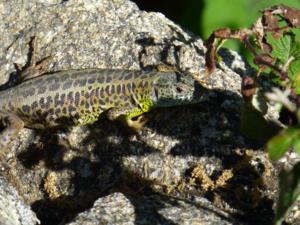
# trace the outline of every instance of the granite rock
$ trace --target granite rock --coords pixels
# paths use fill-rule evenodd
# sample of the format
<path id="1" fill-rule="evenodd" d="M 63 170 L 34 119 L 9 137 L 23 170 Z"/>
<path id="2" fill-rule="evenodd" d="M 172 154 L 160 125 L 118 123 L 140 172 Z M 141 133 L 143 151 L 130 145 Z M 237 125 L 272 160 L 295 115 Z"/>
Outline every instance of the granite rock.
<path id="1" fill-rule="evenodd" d="M 0 224 L 3 225 L 31 225 L 40 224 L 40 223 L 35 214 L 31 209 L 23 200 L 18 194 L 15 188 L 10 185 L 3 177 L 0 177 Z"/>
<path id="2" fill-rule="evenodd" d="M 158 224 L 181 224 L 185 225 L 194 224 L 215 224 L 226 225 L 236 223 L 227 214 L 211 206 L 211 205 L 206 199 L 200 198 L 195 198 L 193 202 L 174 198 L 170 198 L 166 196 L 157 195 L 133 197 L 132 196 L 128 197 L 121 193 L 114 193 L 96 200 L 92 208 L 85 212 L 81 213 L 71 222 L 67 225 L 77 225 L 84 224 L 88 225 L 107 224 L 123 224 L 130 225 L 139 224 L 143 225 Z"/>
<path id="3" fill-rule="evenodd" d="M 239 112 L 242 101 L 240 90 L 241 77 L 249 72 L 247 65 L 238 54 L 227 50 L 221 51 L 222 61 L 215 72 L 209 76 L 204 75 L 204 54 L 206 50 L 201 39 L 191 34 L 169 20 L 162 14 L 142 11 L 132 2 L 125 0 L 2 0 L 0 4 L 0 83 L 10 82 L 15 73 L 14 63 L 25 65 L 31 52 L 28 43 L 34 35 L 37 40 L 36 58 L 40 60 L 51 55 L 52 59 L 47 69 L 48 72 L 72 69 L 93 68 L 110 68 L 142 70 L 152 70 L 161 65 L 172 67 L 182 72 L 189 72 L 197 75 L 207 90 L 203 97 L 203 102 L 197 105 L 157 110 L 148 114 L 149 122 L 139 134 L 130 134 L 120 125 L 104 119 L 91 126 L 57 130 L 35 130 L 23 129 L 17 139 L 11 143 L 5 160 L 1 164 L 1 173 L 18 191 L 26 203 L 30 205 L 43 224 L 64 224 L 68 222 L 93 221 L 103 218 L 103 225 L 120 221 L 153 221 L 159 224 L 193 223 L 193 217 L 202 219 L 201 224 L 226 224 L 235 220 L 240 224 L 270 224 L 274 215 L 273 208 L 277 190 L 276 171 L 261 146 L 246 139 L 239 132 Z M 162 206 L 157 212 L 153 211 L 142 218 L 137 218 L 137 211 L 145 207 L 154 210 L 158 204 Z M 120 217 L 99 217 L 98 212 L 106 216 L 111 211 L 121 212 Z M 209 210 L 196 203 L 199 198 L 206 198 L 206 205 L 215 210 Z M 121 214 L 124 207 L 128 210 Z M 119 194 L 108 194 L 114 192 Z"/>

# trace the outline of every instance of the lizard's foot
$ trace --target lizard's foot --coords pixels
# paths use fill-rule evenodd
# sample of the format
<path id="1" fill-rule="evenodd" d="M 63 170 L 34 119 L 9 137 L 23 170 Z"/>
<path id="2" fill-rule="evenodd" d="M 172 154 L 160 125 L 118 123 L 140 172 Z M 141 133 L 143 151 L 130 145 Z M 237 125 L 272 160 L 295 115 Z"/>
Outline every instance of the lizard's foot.
<path id="1" fill-rule="evenodd" d="M 118 120 L 124 123 L 126 127 L 133 131 L 137 133 L 140 129 L 141 130 L 148 120 L 143 113 L 136 116 L 132 117 L 129 112 L 133 109 L 127 108 L 112 108 L 110 109 L 109 109 L 106 115 L 109 120 L 113 121 Z"/>
<path id="2" fill-rule="evenodd" d="M 145 115 L 141 115 L 139 116 L 134 118 L 128 119 L 126 121 L 128 127 L 137 132 L 141 130 L 148 121 L 148 117 L 147 119 Z"/>
<path id="3" fill-rule="evenodd" d="M 53 57 L 54 56 L 49 56 L 44 58 L 38 62 L 36 62 L 37 37 L 32 37 L 29 43 L 28 61 L 25 66 L 22 67 L 21 65 L 15 63 L 15 67 L 19 76 L 18 77 L 17 83 L 20 83 L 28 79 L 30 79 L 39 76 L 45 72 L 46 72 L 46 68 Z"/>

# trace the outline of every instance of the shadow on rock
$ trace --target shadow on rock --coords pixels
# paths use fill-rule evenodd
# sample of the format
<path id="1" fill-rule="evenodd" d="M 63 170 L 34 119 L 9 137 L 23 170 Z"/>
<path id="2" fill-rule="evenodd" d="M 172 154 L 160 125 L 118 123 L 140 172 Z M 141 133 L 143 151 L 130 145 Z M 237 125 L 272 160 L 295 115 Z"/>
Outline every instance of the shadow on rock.
<path id="1" fill-rule="evenodd" d="M 56 135 L 49 131 L 40 133 L 39 141 L 29 147 L 27 151 L 21 153 L 17 156 L 26 172 L 18 171 L 23 174 L 19 182 L 24 186 L 36 185 L 28 199 L 43 225 L 63 223 L 70 221 L 80 212 L 90 208 L 96 200 L 109 194 L 117 191 L 125 194 L 135 208 L 136 224 L 145 218 L 144 201 L 151 202 L 151 196 L 170 192 L 169 183 L 160 182 L 159 173 L 154 170 L 153 174 L 143 175 L 140 165 L 148 156 L 157 155 L 164 161 L 166 157 L 177 159 L 182 158 L 187 167 L 182 171 L 182 175 L 172 188 L 170 195 L 161 195 L 149 209 L 153 224 L 174 224 L 167 216 L 163 216 L 157 213 L 167 201 L 170 205 L 174 196 L 187 199 L 193 204 L 193 196 L 203 196 L 222 210 L 227 211 L 226 204 L 230 205 L 232 212 L 231 216 L 250 224 L 267 224 L 273 218 L 272 201 L 265 193 L 267 188 L 263 179 L 267 170 L 264 163 L 254 165 L 261 165 L 254 168 L 252 163 L 261 156 L 256 156 L 256 151 L 251 151 L 254 157 L 246 158 L 246 150 L 250 147 L 240 134 L 238 129 L 240 98 L 232 93 L 222 93 L 212 92 L 205 102 L 195 106 L 177 107 L 165 109 L 159 109 L 149 115 L 151 119 L 144 130 L 138 135 L 129 134 L 121 125 L 105 120 L 65 136 L 64 132 Z M 25 177 L 29 174 L 35 174 L 37 181 L 31 183 Z M 224 176 L 224 182 L 217 182 L 224 172 L 231 170 L 231 176 Z M 125 165 L 128 157 L 133 163 L 131 172 Z M 203 188 L 205 183 L 205 175 L 209 183 L 207 189 Z M 176 140 L 176 144 L 168 144 L 169 139 Z M 158 191 L 153 187 L 160 186 Z M 43 197 L 35 199 L 35 195 Z M 200 206 L 195 203 L 195 208 Z M 180 188 L 180 184 L 186 185 Z"/>

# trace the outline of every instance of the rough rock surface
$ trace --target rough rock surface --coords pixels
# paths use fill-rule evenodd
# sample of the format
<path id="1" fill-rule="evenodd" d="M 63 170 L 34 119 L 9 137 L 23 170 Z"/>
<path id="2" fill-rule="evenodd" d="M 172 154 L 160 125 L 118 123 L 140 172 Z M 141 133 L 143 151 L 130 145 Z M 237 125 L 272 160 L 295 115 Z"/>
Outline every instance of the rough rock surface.
<path id="1" fill-rule="evenodd" d="M 0 177 L 0 224 L 3 225 L 29 225 L 40 224 L 34 212 L 31 211 L 30 206 L 24 203 L 23 199 L 19 196 L 17 192 L 4 178 Z"/>
<path id="2" fill-rule="evenodd" d="M 204 216 L 203 224 L 226 224 L 236 220 L 240 224 L 270 224 L 273 217 L 273 206 L 276 193 L 277 182 L 274 178 L 276 171 L 259 145 L 244 138 L 239 131 L 239 110 L 242 100 L 239 92 L 241 77 L 248 72 L 244 63 L 237 54 L 224 50 L 222 54 L 223 60 L 216 72 L 208 77 L 203 74 L 205 49 L 201 40 L 189 34 L 161 14 L 140 11 L 135 4 L 127 0 L 1 0 L 0 5 L 0 83 L 5 83 L 14 77 L 14 63 L 25 65 L 30 54 L 28 43 L 32 36 L 37 37 L 38 47 L 35 54 L 39 60 L 50 55 L 53 57 L 47 71 L 51 71 L 97 67 L 148 70 L 154 69 L 159 65 L 167 65 L 181 71 L 188 71 L 198 75 L 207 91 L 201 104 L 190 106 L 156 110 L 148 114 L 150 121 L 139 134 L 130 134 L 121 126 L 104 119 L 93 125 L 53 131 L 49 130 L 44 131 L 23 129 L 17 139 L 10 144 L 8 153 L 1 163 L 1 173 L 15 188 L 37 215 L 42 224 L 65 224 L 72 221 L 86 223 L 99 217 L 99 210 L 105 215 L 116 212 L 122 212 L 123 206 L 129 211 L 112 218 L 104 217 L 104 224 L 116 221 L 136 221 L 142 218 L 146 221 L 155 221 L 159 224 L 181 224 L 183 218 Z M 136 209 L 149 208 L 154 209 L 157 205 L 162 207 L 158 214 Z M 195 203 L 200 196 L 208 199 L 200 205 Z M 183 213 L 186 217 L 178 218 L 178 213 Z M 123 194 L 111 194 L 115 192 Z"/>
<path id="3" fill-rule="evenodd" d="M 67 225 L 78 225 L 85 224 L 89 225 L 106 224 L 142 224 L 203 224 L 216 224 L 223 225 L 231 224 L 235 221 L 229 219 L 227 214 L 213 207 L 209 208 L 203 207 L 209 205 L 206 199 L 196 198 L 192 201 L 186 201 L 165 196 L 157 196 L 155 195 L 151 196 L 131 197 L 127 197 L 121 193 L 115 193 L 102 198 L 101 198 L 96 201 L 91 209 L 83 213 L 81 213 L 70 223 Z M 202 210 L 198 209 L 203 206 Z"/>

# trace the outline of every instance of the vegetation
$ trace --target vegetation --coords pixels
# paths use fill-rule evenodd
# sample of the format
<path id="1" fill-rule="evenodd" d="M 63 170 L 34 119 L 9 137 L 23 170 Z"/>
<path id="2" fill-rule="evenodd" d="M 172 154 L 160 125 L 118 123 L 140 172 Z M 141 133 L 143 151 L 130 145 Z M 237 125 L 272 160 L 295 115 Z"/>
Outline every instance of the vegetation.
<path id="1" fill-rule="evenodd" d="M 293 149 L 296 153 L 300 155 L 300 40 L 300 36 L 299 32 L 300 24 L 300 10 L 283 5 L 277 5 L 262 11 L 262 16 L 254 23 L 250 29 L 245 29 L 233 30 L 225 28 L 214 31 L 206 41 L 206 45 L 208 49 L 206 56 L 207 69 L 209 73 L 215 69 L 217 61 L 217 50 L 224 41 L 228 39 L 236 39 L 243 43 L 253 56 L 253 63 L 257 69 L 254 75 L 243 77 L 242 86 L 242 93 L 245 100 L 245 105 L 242 111 L 241 129 L 247 135 L 253 138 L 264 140 L 270 136 L 279 133 L 268 140 L 266 145 L 270 159 L 275 160 L 280 159 L 289 150 Z M 295 201 L 299 198 L 300 192 L 300 161 L 289 170 L 283 170 L 280 175 L 280 190 L 276 215 L 274 223 L 280 224 L 288 211 Z M 275 103 L 278 105 L 278 110 L 280 115 L 278 124 L 272 124 L 263 117 L 267 112 L 267 107 Z M 264 131 L 261 133 L 253 132 L 250 127 Z"/>

